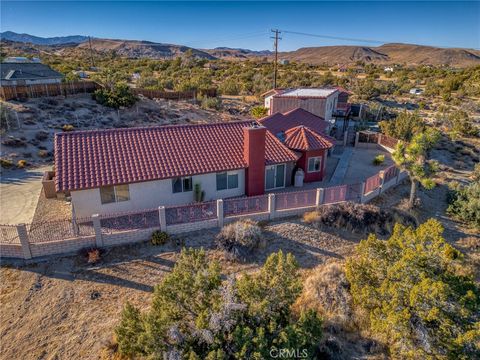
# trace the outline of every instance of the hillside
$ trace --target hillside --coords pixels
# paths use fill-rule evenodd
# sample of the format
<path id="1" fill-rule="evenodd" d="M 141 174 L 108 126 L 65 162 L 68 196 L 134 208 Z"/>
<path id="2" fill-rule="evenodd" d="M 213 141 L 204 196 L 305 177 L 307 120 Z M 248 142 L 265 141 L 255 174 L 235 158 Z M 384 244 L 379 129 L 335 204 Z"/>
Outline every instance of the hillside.
<path id="1" fill-rule="evenodd" d="M 141 58 L 168 59 L 178 57 L 184 55 L 189 49 L 196 58 L 213 59 L 215 58 L 206 52 L 185 46 L 171 44 L 155 43 L 146 41 L 126 40 L 98 39 L 93 39 L 91 43 L 93 50 L 101 53 L 114 51 L 119 56 L 130 58 Z M 89 42 L 84 43 L 80 44 L 75 48 L 82 50 L 89 48 Z"/>
<path id="2" fill-rule="evenodd" d="M 392 43 L 374 47 L 348 46 L 333 46 L 301 48 L 295 51 L 280 53 L 281 58 L 287 59 L 293 61 L 304 62 L 314 64 L 327 64 L 331 65 L 340 64 L 349 64 L 358 61 L 363 61 L 367 63 L 389 63 L 419 65 L 421 64 L 438 65 L 444 65 L 460 67 L 480 65 L 480 51 L 471 49 L 451 48 L 441 48 L 426 46 L 407 44 L 400 44 Z"/>
<path id="3" fill-rule="evenodd" d="M 248 49 L 235 48 L 223 47 L 219 47 L 212 49 L 201 49 L 218 59 L 233 60 L 242 60 L 250 58 L 259 57 L 267 57 L 272 55 L 272 51 L 266 50 L 257 51 Z"/>
<path id="4" fill-rule="evenodd" d="M 80 35 L 65 36 L 59 37 L 50 37 L 48 38 L 35 36 L 28 34 L 22 33 L 22 34 L 9 31 L 4 32 L 0 33 L 0 37 L 2 40 L 6 40 L 23 43 L 28 43 L 36 45 L 57 45 L 73 43 L 81 43 L 89 39 L 88 37 Z"/>

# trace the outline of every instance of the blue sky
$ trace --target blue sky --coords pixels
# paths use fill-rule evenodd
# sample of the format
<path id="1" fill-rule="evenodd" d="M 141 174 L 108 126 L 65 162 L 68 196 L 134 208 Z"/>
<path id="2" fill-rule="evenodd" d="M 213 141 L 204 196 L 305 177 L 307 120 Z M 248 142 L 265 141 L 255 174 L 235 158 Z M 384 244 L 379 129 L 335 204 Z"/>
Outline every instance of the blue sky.
<path id="1" fill-rule="evenodd" d="M 480 48 L 480 2 L 440 1 L 407 2 L 381 1 L 364 2 L 360 1 L 314 2 L 236 2 L 232 1 L 214 2 L 174 2 L 108 1 L 84 2 L 5 1 L 1 0 L 1 29 L 41 36 L 85 35 L 108 38 L 137 39 L 179 44 L 201 48 L 210 48 L 224 46 L 257 49 L 272 49 L 270 29 L 277 28 L 290 31 L 348 38 L 375 40 L 453 47 Z M 284 33 L 280 42 L 280 50 L 286 51 L 308 46 L 341 45 L 353 44 L 371 46 L 377 43 L 335 40 Z"/>

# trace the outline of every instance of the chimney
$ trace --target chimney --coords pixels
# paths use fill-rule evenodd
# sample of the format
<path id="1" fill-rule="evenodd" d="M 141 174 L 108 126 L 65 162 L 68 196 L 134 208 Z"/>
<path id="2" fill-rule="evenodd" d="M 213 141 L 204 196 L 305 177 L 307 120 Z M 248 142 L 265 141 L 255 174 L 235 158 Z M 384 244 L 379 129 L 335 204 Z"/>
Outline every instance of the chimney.
<path id="1" fill-rule="evenodd" d="M 247 196 L 252 196 L 264 194 L 265 184 L 265 154 L 266 128 L 255 123 L 251 126 L 243 129 L 244 139 L 244 159 L 247 164 L 247 167 L 245 175 L 245 192 Z"/>

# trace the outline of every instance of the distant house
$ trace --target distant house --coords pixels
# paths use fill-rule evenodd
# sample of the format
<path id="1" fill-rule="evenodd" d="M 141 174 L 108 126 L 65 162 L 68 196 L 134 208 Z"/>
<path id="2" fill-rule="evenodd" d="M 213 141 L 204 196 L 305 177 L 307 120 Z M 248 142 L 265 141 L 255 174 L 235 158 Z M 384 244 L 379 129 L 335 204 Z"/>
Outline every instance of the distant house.
<path id="1" fill-rule="evenodd" d="M 62 81 L 63 75 L 44 64 L 32 62 L 3 62 L 0 64 L 1 72 L 1 79 L 0 83 L 2 86 L 7 85 L 23 85 L 46 84 L 60 83 Z"/>
<path id="2" fill-rule="evenodd" d="M 282 59 L 278 62 L 282 65 L 288 65 L 290 63 L 289 60 L 285 59 Z"/>
<path id="3" fill-rule="evenodd" d="M 384 67 L 384 72 L 392 72 L 394 71 L 394 67 Z"/>
<path id="4" fill-rule="evenodd" d="M 334 109 L 335 111 L 338 101 L 338 96 L 340 92 L 335 88 L 298 88 L 296 89 L 274 89 L 263 94 L 265 98 L 264 101 L 264 106 L 269 109 L 269 114 L 271 115 L 277 112 L 284 113 L 297 108 L 302 108 L 328 121 L 332 120 Z"/>
<path id="5" fill-rule="evenodd" d="M 265 128 L 252 120 L 238 122 L 192 125 L 178 125 L 143 128 L 115 129 L 56 133 L 54 149 L 56 169 L 55 183 L 57 192 L 70 193 L 74 210 L 77 217 L 154 208 L 163 205 L 177 205 L 191 203 L 195 200 L 193 192 L 196 184 L 205 192 L 205 201 L 247 195 L 259 195 L 269 190 L 280 189 L 290 185 L 295 165 L 300 156 L 291 150 Z"/>

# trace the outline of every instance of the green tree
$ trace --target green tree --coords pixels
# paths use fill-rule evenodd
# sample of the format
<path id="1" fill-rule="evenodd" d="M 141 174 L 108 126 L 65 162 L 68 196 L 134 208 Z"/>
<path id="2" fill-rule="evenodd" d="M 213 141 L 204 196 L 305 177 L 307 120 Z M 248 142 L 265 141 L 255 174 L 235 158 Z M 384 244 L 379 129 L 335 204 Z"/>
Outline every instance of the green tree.
<path id="1" fill-rule="evenodd" d="M 351 292 L 355 305 L 367 313 L 371 331 L 388 345 L 393 358 L 412 359 L 471 359 L 480 357 L 480 290 L 471 277 L 460 274 L 457 269 L 461 266 L 461 254 L 442 238 L 443 228 L 438 221 L 431 219 L 414 230 L 397 224 L 391 237 L 386 241 L 379 239 L 374 235 L 370 235 L 367 240 L 363 240 L 356 249 L 355 255 L 346 262 L 346 275 L 351 285 Z"/>
<path id="2" fill-rule="evenodd" d="M 272 347 L 283 347 L 304 349 L 313 355 L 321 336 L 321 321 L 315 311 L 305 311 L 296 319 L 289 309 L 300 293 L 301 285 L 295 260 L 290 254 L 286 256 L 281 252 L 270 256 L 261 270 L 255 274 L 242 276 L 237 282 L 233 277 L 221 283 L 219 263 L 208 261 L 204 250 L 183 250 L 178 261 L 171 272 L 160 284 L 155 287 L 152 308 L 144 315 L 128 304 L 122 314 L 122 319 L 116 330 L 120 354 L 131 356 L 139 355 L 153 358 L 174 357 L 192 359 L 223 359 L 268 358 Z"/>
<path id="3" fill-rule="evenodd" d="M 438 140 L 440 135 L 438 131 L 431 129 L 426 129 L 423 133 L 419 133 L 414 136 L 408 144 L 401 141 L 398 143 L 396 149 L 392 155 L 394 161 L 401 169 L 407 171 L 409 177 L 411 182 L 411 187 L 409 201 L 409 207 L 413 208 L 416 197 L 418 182 L 427 190 L 434 188 L 435 184 L 432 178 L 438 168 L 437 162 L 428 159 L 428 152 Z"/>
<path id="4" fill-rule="evenodd" d="M 379 123 L 382 133 L 400 140 L 406 141 L 410 141 L 415 134 L 423 132 L 425 129 L 425 123 L 421 117 L 416 113 L 409 113 L 405 111 L 399 114 L 394 120 L 382 121 Z"/>

